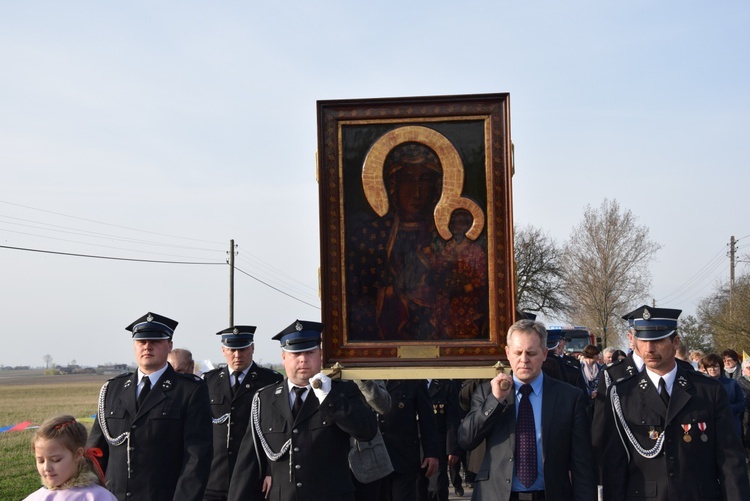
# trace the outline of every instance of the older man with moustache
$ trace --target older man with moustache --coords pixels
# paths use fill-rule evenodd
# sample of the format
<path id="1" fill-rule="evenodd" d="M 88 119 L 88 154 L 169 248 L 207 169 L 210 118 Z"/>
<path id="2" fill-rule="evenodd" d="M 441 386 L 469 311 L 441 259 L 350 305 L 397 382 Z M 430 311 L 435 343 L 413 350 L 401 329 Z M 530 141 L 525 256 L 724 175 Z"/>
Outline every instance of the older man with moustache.
<path id="1" fill-rule="evenodd" d="M 470 450 L 486 438 L 486 452 L 476 479 L 472 500 L 531 501 L 543 500 L 558 501 L 593 501 L 597 497 L 595 468 L 592 456 L 585 398 L 582 390 L 542 374 L 542 365 L 547 355 L 547 332 L 542 323 L 529 320 L 520 320 L 510 327 L 506 340 L 506 354 L 513 370 L 512 376 L 502 373 L 479 386 L 473 395 L 471 409 L 459 428 L 458 440 L 461 447 Z"/>
<path id="2" fill-rule="evenodd" d="M 727 395 L 720 383 L 676 362 L 675 356 L 680 341 L 677 331 L 677 320 L 682 310 L 654 308 L 645 305 L 626 316 L 632 321 L 636 349 L 642 356 L 645 367 L 643 371 L 612 384 L 607 395 L 603 476 L 604 498 L 608 501 L 651 499 L 655 501 L 676 501 L 705 499 L 750 500 L 750 488 L 742 446 L 731 431 L 732 417 Z"/>

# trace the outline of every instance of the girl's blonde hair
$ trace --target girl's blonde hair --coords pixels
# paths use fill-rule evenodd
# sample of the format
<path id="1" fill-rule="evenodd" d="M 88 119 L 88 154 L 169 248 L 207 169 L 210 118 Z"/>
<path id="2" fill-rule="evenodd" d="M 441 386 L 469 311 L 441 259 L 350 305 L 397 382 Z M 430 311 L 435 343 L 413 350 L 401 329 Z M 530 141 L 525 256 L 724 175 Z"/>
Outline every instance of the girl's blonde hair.
<path id="1" fill-rule="evenodd" d="M 94 458 L 97 455 L 86 449 L 86 443 L 88 435 L 86 428 L 71 415 L 60 415 L 48 419 L 39 427 L 32 438 L 31 445 L 34 452 L 37 441 L 41 439 L 50 440 L 54 440 L 58 442 L 75 455 L 80 448 L 84 451 L 79 466 L 79 472 L 88 471 L 94 473 L 99 484 L 104 486 L 104 479 L 98 461 Z"/>

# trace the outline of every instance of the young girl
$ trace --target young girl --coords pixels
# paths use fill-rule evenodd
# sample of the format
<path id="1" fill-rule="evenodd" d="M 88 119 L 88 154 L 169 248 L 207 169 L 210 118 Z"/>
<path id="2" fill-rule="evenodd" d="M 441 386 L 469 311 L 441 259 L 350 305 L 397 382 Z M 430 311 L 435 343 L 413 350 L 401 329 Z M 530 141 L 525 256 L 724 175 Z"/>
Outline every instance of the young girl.
<path id="1" fill-rule="evenodd" d="M 23 501 L 117 501 L 114 495 L 103 487 L 103 476 L 96 457 L 102 454 L 98 449 L 85 449 L 87 434 L 86 428 L 69 415 L 64 415 L 51 418 L 45 421 L 32 438 L 32 446 L 36 459 L 37 468 L 44 486 L 27 497 Z"/>

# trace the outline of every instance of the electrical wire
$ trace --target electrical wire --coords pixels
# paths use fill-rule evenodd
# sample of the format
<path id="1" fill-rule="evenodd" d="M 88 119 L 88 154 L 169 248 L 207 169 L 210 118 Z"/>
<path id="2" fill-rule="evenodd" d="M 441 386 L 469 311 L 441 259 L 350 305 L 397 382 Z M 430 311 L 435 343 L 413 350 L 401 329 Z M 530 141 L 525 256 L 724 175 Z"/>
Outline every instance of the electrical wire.
<path id="1" fill-rule="evenodd" d="M 0 245 L 0 248 L 30 252 L 68 256 L 120 261 L 141 262 L 148 263 L 171 264 L 198 265 L 226 265 L 226 262 L 196 262 L 178 261 L 156 260 L 152 260 L 107 256 L 73 253 L 46 250 L 29 248 L 25 248 L 12 246 Z"/>
<path id="2" fill-rule="evenodd" d="M 46 213 L 94 223 L 112 227 L 156 235 L 180 239 L 213 244 L 218 245 L 225 245 L 216 242 L 192 238 L 188 237 L 184 237 L 145 230 L 103 222 L 91 219 L 79 217 L 57 212 L 41 209 L 6 201 L 0 200 L 0 203 Z"/>
<path id="3" fill-rule="evenodd" d="M 722 266 L 725 250 L 723 249 L 715 255 L 699 270 L 683 284 L 673 291 L 657 300 L 657 303 L 662 304 L 668 302 L 674 302 L 678 299 L 697 287 L 702 285 L 708 277 L 716 277 L 715 273 L 717 268 Z"/>
<path id="4" fill-rule="evenodd" d="M 243 274 L 280 293 L 297 301 L 317 309 L 320 311 L 321 307 L 305 301 L 294 296 L 274 286 L 243 270 L 235 265 L 235 270 L 236 270 Z"/>

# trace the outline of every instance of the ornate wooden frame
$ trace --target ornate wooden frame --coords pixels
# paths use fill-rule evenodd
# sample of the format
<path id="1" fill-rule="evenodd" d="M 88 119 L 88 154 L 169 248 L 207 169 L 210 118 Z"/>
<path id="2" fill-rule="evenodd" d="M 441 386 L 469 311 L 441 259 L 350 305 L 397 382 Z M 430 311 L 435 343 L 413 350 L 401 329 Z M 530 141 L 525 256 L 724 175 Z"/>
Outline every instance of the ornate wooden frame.
<path id="1" fill-rule="evenodd" d="M 322 318 L 324 323 L 323 358 L 325 367 L 338 363 L 346 367 L 382 367 L 489 366 L 504 358 L 505 333 L 515 313 L 511 181 L 513 168 L 509 120 L 509 94 L 494 94 L 401 98 L 318 101 L 318 127 Z M 432 190 L 437 202 L 426 233 L 432 238 L 434 254 L 426 253 L 418 279 L 437 282 L 425 287 L 429 301 L 403 299 L 392 283 L 407 280 L 391 270 L 399 258 L 390 251 L 400 232 L 408 237 L 407 222 L 395 223 L 397 216 L 389 218 L 389 193 L 402 189 L 393 173 L 384 181 L 388 154 L 404 143 L 427 145 L 437 156 L 441 173 Z M 441 285 L 461 280 L 449 281 L 450 269 L 458 270 L 457 260 L 440 254 L 460 244 L 473 251 L 479 263 L 484 251 L 486 267 L 472 273 L 478 286 L 460 285 L 452 289 Z M 428 338 L 384 337 L 382 324 L 401 335 L 400 325 L 420 323 Z M 470 229 L 452 235 L 450 224 L 454 210 L 463 209 L 472 215 Z M 385 301 L 404 306 L 401 317 L 383 313 Z M 372 274 L 382 278 L 380 285 L 368 286 L 357 277 Z M 471 321 L 459 316 L 461 302 L 470 305 Z M 445 291 L 467 291 L 465 297 Z M 424 312 L 430 312 L 429 323 L 425 323 Z M 372 244 L 365 242 L 366 235 L 371 235 Z"/>

